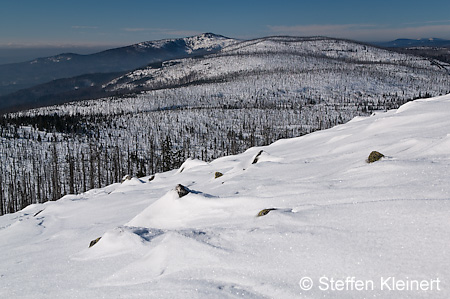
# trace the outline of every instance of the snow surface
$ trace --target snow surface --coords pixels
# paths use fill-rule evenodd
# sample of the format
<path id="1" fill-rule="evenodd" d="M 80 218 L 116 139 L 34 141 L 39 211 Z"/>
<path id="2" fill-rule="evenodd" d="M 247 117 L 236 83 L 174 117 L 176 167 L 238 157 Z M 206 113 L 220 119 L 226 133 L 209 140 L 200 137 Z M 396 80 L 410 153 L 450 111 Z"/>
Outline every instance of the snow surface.
<path id="1" fill-rule="evenodd" d="M 383 298 L 450 298 L 450 183 L 450 95 L 441 97 L 410 102 L 398 109 L 355 120 L 343 125 L 297 138 L 281 140 L 269 146 L 248 149 L 244 154 L 220 158 L 209 163 L 189 159 L 180 169 L 158 174 L 149 182 L 148 177 L 89 191 L 83 194 L 66 196 L 55 202 L 29 206 L 22 211 L 0 217 L 0 298 Z M 433 290 L 382 290 L 380 280 L 387 277 L 403 281 L 435 281 Z M 323 278 L 344 280 L 348 278 L 373 282 L 373 289 L 324 290 Z M 371 164 L 364 162 L 373 149 L 382 152 L 386 158 Z M 175 190 L 177 183 L 187 186 L 192 192 L 180 199 Z M 301 290 L 299 280 L 309 276 L 314 284 L 311 290 Z M 277 208 L 264 216 L 256 217 L 259 210 Z M 89 242 L 101 236 L 100 241 L 89 249 Z M 218 170 L 224 175 L 215 180 L 214 175 Z M 251 163 L 262 149 L 257 164 Z"/>

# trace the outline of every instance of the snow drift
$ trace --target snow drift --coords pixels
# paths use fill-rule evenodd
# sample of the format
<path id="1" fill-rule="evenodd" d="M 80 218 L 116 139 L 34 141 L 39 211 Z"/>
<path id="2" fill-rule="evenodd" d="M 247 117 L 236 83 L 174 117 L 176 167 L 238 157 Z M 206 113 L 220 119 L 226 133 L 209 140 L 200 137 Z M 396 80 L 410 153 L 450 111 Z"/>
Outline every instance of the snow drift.
<path id="1" fill-rule="evenodd" d="M 448 298 L 450 294 L 450 261 L 448 257 L 450 194 L 450 95 L 410 102 L 399 109 L 363 118 L 323 131 L 292 139 L 281 140 L 269 146 L 249 149 L 241 155 L 224 157 L 209 163 L 188 160 L 182 169 L 159 174 L 150 183 L 147 179 L 125 186 L 117 184 L 76 196 L 67 196 L 56 202 L 30 206 L 19 212 L 0 217 L 0 295 L 5 298 L 97 298 L 102 296 L 112 298 L 356 298 L 369 297 L 392 298 Z M 187 186 L 192 192 L 180 199 L 173 189 L 178 183 Z M 375 150 L 385 154 L 382 159 L 374 163 L 366 163 L 367 156 Z M 262 209 L 274 209 L 260 217 L 255 217 Z M 102 237 L 96 245 L 88 249 L 90 241 Z M 415 287 L 415 281 L 428 285 L 427 289 Z M 367 282 L 361 290 L 352 281 Z M 222 172 L 222 176 L 215 178 L 215 172 Z M 252 163 L 260 152 L 258 163 Z M 332 285 L 331 280 L 344 283 Z"/>

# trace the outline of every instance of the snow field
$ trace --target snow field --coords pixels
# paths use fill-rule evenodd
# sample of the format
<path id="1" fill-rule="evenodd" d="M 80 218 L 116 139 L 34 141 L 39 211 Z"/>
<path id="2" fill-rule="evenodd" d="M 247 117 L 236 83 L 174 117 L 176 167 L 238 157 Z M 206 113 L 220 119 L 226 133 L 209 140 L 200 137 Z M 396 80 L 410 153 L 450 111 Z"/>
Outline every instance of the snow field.
<path id="1" fill-rule="evenodd" d="M 450 261 L 448 257 L 450 197 L 449 139 L 450 133 L 450 95 L 436 98 L 411 102 L 396 110 L 378 114 L 297 138 L 280 140 L 268 146 L 251 148 L 239 155 L 220 158 L 208 163 L 189 159 L 177 170 L 157 174 L 152 182 L 145 178 L 90 191 L 83 194 L 66 196 L 59 201 L 30 206 L 19 212 L 0 217 L 0 296 L 11 298 L 95 298 L 142 298 L 330 298 L 447 298 L 450 294 Z M 440 280 L 439 290 L 389 290 L 379 284 L 382 277 L 394 277 L 401 280 Z M 374 282 L 374 289 L 321 290 L 320 280 L 324 277 L 344 280 L 348 277 Z M 372 150 L 381 151 L 386 157 L 370 165 L 364 161 Z M 174 189 L 179 183 L 193 191 L 180 199 Z M 311 278 L 314 286 L 309 290 L 302 290 L 298 282 L 305 277 Z M 256 217 L 259 211 L 268 208 L 277 208 L 264 216 Z M 88 249 L 89 241 L 101 236 L 100 242 Z M 257 164 L 251 164 L 262 149 Z M 215 171 L 223 173 L 221 177 L 214 179 Z"/>

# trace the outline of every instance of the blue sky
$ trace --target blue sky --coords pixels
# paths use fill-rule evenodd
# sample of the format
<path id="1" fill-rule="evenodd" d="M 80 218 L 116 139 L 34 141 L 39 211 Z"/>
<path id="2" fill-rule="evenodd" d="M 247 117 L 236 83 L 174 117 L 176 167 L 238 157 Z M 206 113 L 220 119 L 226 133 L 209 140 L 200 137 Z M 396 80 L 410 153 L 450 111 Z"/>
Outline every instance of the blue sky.
<path id="1" fill-rule="evenodd" d="M 380 41 L 404 38 L 436 37 L 450 39 L 450 0 L 407 1 L 383 0 L 374 1 L 334 0 L 291 1 L 287 0 L 270 1 L 266 0 L 192 1 L 177 1 L 97 0 L 60 1 L 48 0 L 39 1 L 23 0 L 6 0 L 1 3 L 0 16 L 0 46 L 58 46 L 62 45 L 83 46 L 126 45 L 142 41 L 188 36 L 204 32 L 211 32 L 237 38 L 253 38 L 271 35 L 289 35 L 302 36 L 321 35 L 347 38 L 365 41 Z"/>

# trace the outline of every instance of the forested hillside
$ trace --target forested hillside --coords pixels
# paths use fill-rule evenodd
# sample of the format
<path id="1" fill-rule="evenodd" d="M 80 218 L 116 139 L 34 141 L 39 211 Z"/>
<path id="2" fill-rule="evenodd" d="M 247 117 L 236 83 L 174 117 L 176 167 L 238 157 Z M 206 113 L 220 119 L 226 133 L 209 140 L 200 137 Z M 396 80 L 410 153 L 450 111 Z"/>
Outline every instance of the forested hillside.
<path id="1" fill-rule="evenodd" d="M 120 181 L 124 175 L 143 176 L 179 167 L 187 158 L 193 157 L 208 161 L 220 156 L 239 153 L 252 146 L 268 144 L 278 139 L 298 136 L 346 122 L 357 116 L 369 115 L 375 111 L 391 109 L 416 98 L 440 95 L 450 92 L 448 65 L 442 63 L 438 65 L 421 57 L 396 53 L 358 43 L 334 39 L 273 37 L 237 43 L 224 48 L 220 52 L 202 57 L 172 60 L 148 66 L 112 80 L 103 86 L 105 90 L 116 92 L 121 96 L 78 102 L 3 115 L 0 119 L 0 153 L 1 157 L 0 184 L 1 213 L 13 212 L 33 203 L 55 200 L 68 193 L 78 193 Z"/>
<path id="2" fill-rule="evenodd" d="M 24 107 L 31 108 L 63 103 L 72 100 L 87 99 L 87 94 L 99 99 L 97 85 L 116 73 L 123 73 L 152 63 L 156 63 L 171 59 L 202 55 L 215 52 L 225 46 L 236 42 L 235 40 L 209 33 L 184 38 L 160 40 L 144 42 L 124 47 L 111 49 L 88 55 L 79 55 L 71 53 L 66 53 L 50 57 L 38 58 L 29 62 L 0 65 L 0 111 L 16 111 Z"/>

